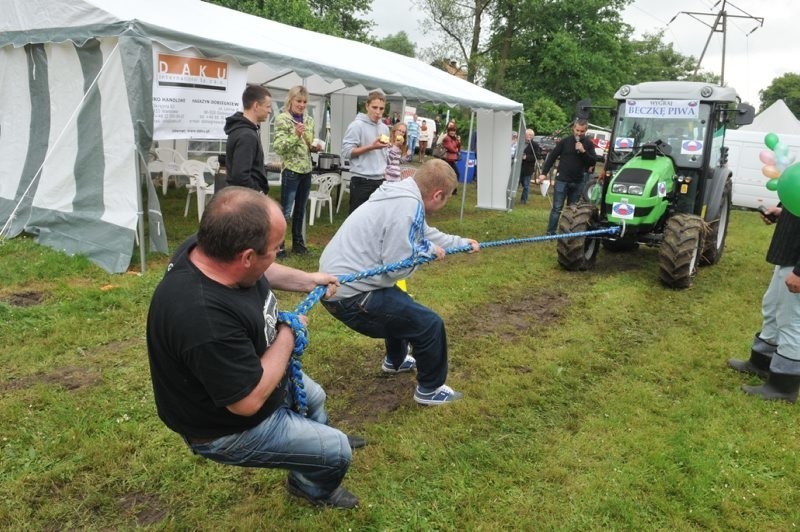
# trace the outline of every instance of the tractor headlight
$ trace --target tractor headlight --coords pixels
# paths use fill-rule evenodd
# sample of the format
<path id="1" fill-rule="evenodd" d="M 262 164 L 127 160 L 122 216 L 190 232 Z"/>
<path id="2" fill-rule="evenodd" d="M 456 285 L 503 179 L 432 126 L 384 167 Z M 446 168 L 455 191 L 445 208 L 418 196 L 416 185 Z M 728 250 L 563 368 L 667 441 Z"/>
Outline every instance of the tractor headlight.
<path id="1" fill-rule="evenodd" d="M 627 193 L 631 195 L 637 195 L 641 196 L 643 193 L 643 186 L 641 185 L 629 185 L 628 188 Z"/>
<path id="2" fill-rule="evenodd" d="M 628 189 L 628 185 L 619 183 L 616 183 L 612 185 L 612 192 L 614 193 L 623 194 L 627 193 Z"/>

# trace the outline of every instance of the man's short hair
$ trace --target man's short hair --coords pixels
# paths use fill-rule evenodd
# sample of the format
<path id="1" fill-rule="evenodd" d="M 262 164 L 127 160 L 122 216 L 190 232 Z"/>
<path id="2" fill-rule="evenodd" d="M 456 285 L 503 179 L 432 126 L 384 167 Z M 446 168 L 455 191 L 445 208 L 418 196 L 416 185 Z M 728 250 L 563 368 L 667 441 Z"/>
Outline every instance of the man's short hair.
<path id="1" fill-rule="evenodd" d="M 269 199 L 255 190 L 237 186 L 228 186 L 213 196 L 202 217 L 197 235 L 198 245 L 203 252 L 210 257 L 223 262 L 229 262 L 235 259 L 238 254 L 247 249 L 252 249 L 261 255 L 267 246 L 270 228 L 269 211 Z"/>
<path id="2" fill-rule="evenodd" d="M 264 87 L 260 85 L 256 85 L 248 84 L 245 89 L 242 95 L 242 102 L 244 110 L 250 109 L 255 104 L 262 101 L 265 97 L 271 97 L 271 93 Z"/>
<path id="3" fill-rule="evenodd" d="M 576 118 L 573 123 L 573 127 L 576 126 L 586 126 L 588 129 L 588 120 L 583 118 Z"/>
<path id="4" fill-rule="evenodd" d="M 422 194 L 423 198 L 427 198 L 437 190 L 443 190 L 448 194 L 457 187 L 457 177 L 455 172 L 451 166 L 445 161 L 438 159 L 431 159 L 422 164 L 415 173 L 413 178 Z"/>
<path id="5" fill-rule="evenodd" d="M 386 100 L 386 96 L 383 92 L 376 90 L 370 92 L 367 96 L 367 104 L 368 104 L 374 100 L 380 100 L 384 102 L 385 104 Z"/>

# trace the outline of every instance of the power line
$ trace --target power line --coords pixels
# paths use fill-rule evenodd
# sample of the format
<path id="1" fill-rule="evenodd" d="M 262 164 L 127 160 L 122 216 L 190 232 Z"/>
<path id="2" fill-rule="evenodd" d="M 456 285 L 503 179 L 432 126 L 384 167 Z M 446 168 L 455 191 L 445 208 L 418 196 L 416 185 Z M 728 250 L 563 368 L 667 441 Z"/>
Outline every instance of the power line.
<path id="1" fill-rule="evenodd" d="M 697 63 L 694 75 L 698 72 L 701 64 L 706 52 L 711 39 L 714 33 L 722 33 L 722 59 L 720 80 L 720 84 L 724 86 L 725 68 L 725 59 L 728 19 L 749 19 L 758 23 L 750 32 L 744 35 L 748 36 L 764 25 L 764 17 L 756 17 L 744 11 L 727 0 L 718 0 L 711 8 L 713 11 L 721 2 L 722 6 L 717 13 L 707 13 L 684 11 L 678 12 L 667 24 L 671 24 L 679 15 L 686 15 L 700 22 L 710 28 L 710 31 L 701 55 Z M 711 16 L 715 17 L 713 23 L 709 24 L 701 18 Z M 727 10 L 728 5 L 742 14 L 730 14 Z"/>

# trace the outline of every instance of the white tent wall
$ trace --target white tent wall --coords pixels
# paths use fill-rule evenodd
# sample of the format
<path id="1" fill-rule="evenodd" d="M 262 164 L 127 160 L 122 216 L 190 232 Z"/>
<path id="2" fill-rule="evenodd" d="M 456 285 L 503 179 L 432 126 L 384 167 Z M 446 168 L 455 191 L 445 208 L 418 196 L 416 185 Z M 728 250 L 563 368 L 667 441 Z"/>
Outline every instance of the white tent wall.
<path id="1" fill-rule="evenodd" d="M 4 89 L 28 79 L 27 91 L 9 90 L 0 101 L 0 153 L 17 171 L 3 176 L 0 192 L 0 221 L 5 229 L 4 235 L 13 237 L 23 232 L 35 235 L 38 242 L 71 254 L 84 254 L 108 271 L 125 271 L 130 263 L 139 209 L 138 200 L 134 130 L 118 38 L 87 41 L 79 46 L 72 43 L 28 45 L 24 48 L 3 47 L 0 51 Z"/>
<path id="2" fill-rule="evenodd" d="M 357 96 L 339 93 L 335 93 L 330 96 L 331 106 L 331 144 L 328 150 L 333 153 L 341 153 L 342 139 L 347 128 L 357 114 Z"/>
<path id="3" fill-rule="evenodd" d="M 512 112 L 496 112 L 481 109 L 476 111 L 477 119 L 477 160 L 478 182 L 477 186 L 478 198 L 477 204 L 478 208 L 505 210 L 509 208 L 508 197 L 509 176 L 511 169 L 511 147 Z M 462 138 L 462 146 L 466 149 L 466 143 Z"/>

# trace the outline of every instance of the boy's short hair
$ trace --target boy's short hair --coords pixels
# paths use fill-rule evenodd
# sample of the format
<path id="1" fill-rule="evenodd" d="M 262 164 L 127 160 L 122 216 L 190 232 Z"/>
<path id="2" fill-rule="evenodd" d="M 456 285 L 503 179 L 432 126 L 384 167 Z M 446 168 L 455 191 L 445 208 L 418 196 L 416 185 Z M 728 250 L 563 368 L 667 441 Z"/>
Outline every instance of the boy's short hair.
<path id="1" fill-rule="evenodd" d="M 255 104 L 262 101 L 265 97 L 271 97 L 271 93 L 264 87 L 260 85 L 256 85 L 248 84 L 245 89 L 242 95 L 242 102 L 244 110 L 250 109 Z"/>
<path id="2" fill-rule="evenodd" d="M 413 178 L 422 194 L 423 198 L 427 198 L 437 190 L 444 190 L 449 197 L 450 192 L 457 187 L 457 177 L 455 172 L 451 166 L 445 161 L 438 159 L 431 159 L 422 164 L 414 174 Z"/>
<path id="3" fill-rule="evenodd" d="M 383 92 L 376 90 L 369 92 L 367 96 L 367 104 L 368 104 L 374 100 L 380 100 L 384 102 L 386 102 L 386 96 Z"/>

